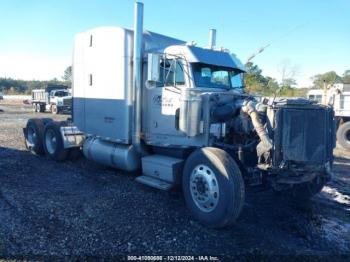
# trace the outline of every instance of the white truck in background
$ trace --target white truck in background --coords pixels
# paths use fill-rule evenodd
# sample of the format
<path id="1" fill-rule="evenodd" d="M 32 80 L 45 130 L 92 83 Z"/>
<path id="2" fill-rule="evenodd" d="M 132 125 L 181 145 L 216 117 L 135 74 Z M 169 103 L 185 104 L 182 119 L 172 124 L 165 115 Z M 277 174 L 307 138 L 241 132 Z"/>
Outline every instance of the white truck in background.
<path id="1" fill-rule="evenodd" d="M 48 111 L 53 114 L 57 114 L 63 112 L 70 112 L 72 103 L 72 98 L 69 91 L 67 86 L 61 85 L 47 85 L 45 89 L 38 89 L 32 90 L 32 104 L 34 112 L 43 112 Z"/>
<path id="2" fill-rule="evenodd" d="M 345 149 L 350 150 L 350 84 L 338 83 L 331 85 L 325 86 L 324 89 L 313 89 L 308 92 L 308 99 L 316 101 L 318 103 L 331 106 L 334 108 L 335 115 L 337 134 L 336 133 L 338 143 Z"/>

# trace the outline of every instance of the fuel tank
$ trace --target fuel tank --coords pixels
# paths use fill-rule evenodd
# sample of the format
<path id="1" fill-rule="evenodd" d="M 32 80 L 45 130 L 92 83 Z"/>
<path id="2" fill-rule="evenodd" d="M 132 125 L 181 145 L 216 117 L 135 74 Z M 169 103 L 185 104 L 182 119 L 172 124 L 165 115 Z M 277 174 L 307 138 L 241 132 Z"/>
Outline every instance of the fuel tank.
<path id="1" fill-rule="evenodd" d="M 101 164 L 116 168 L 121 170 L 128 171 L 135 171 L 140 168 L 141 164 L 141 159 L 134 146 L 130 145 L 119 144 L 114 142 L 103 140 L 100 138 L 94 137 L 90 137 L 85 140 L 83 147 L 83 153 L 86 158 Z"/>

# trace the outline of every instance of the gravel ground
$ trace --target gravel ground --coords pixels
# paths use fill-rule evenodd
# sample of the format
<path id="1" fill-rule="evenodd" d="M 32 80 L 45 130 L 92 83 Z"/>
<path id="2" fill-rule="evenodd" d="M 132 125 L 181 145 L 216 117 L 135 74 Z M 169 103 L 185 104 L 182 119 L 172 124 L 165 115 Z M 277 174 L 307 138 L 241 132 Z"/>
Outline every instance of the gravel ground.
<path id="1" fill-rule="evenodd" d="M 148 188 L 134 181 L 136 174 L 122 173 L 93 163 L 82 158 L 72 162 L 57 163 L 29 153 L 24 149 L 22 129 L 28 118 L 49 116 L 46 114 L 35 114 L 30 112 L 30 107 L 23 105 L 0 105 L 0 144 L 0 256 L 63 255 L 103 256 L 124 255 L 213 255 L 222 256 L 244 254 L 282 255 L 331 255 L 350 254 L 350 154 L 339 149 L 335 149 L 335 177 L 311 202 L 300 205 L 275 196 L 271 191 L 257 192 L 248 190 L 242 214 L 234 226 L 220 230 L 208 229 L 192 220 L 185 206 L 181 192 L 162 192 Z M 54 116 L 60 120 L 68 116 Z"/>

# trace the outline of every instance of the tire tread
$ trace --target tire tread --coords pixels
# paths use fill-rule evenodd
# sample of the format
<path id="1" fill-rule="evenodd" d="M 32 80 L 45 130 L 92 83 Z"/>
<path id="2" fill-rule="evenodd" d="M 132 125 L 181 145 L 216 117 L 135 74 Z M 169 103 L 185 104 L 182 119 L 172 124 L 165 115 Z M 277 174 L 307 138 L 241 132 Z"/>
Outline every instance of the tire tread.
<path id="1" fill-rule="evenodd" d="M 346 136 L 346 132 L 349 131 L 350 131 L 350 121 L 341 123 L 337 131 L 337 135 L 336 133 L 338 143 L 345 149 L 348 150 L 350 150 L 350 141 L 347 140 Z"/>

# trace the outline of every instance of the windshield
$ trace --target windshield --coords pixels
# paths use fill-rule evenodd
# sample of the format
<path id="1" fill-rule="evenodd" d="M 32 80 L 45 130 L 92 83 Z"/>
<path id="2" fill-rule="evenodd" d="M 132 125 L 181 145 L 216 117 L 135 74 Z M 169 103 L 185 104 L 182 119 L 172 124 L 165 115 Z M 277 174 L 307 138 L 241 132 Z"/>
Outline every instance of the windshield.
<path id="1" fill-rule="evenodd" d="M 232 69 L 211 65 L 204 64 L 200 63 L 193 63 L 192 66 L 193 74 L 196 86 L 199 87 L 211 88 L 232 89 L 243 88 L 242 78 L 241 71 L 239 71 Z"/>
<path id="2" fill-rule="evenodd" d="M 54 96 L 59 97 L 63 97 L 68 96 L 68 92 L 66 91 L 56 91 L 54 94 Z"/>

